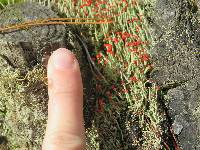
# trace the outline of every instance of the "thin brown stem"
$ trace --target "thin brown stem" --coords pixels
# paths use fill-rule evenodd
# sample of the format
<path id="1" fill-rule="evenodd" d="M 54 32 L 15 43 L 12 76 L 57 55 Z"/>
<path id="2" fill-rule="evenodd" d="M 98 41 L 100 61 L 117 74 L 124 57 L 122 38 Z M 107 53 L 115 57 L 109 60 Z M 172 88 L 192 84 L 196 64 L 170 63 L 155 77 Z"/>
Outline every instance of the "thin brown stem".
<path id="1" fill-rule="evenodd" d="M 23 23 L 13 25 L 9 26 L 6 26 L 2 28 L 0 28 L 0 33 L 7 32 L 14 30 L 14 31 L 17 30 L 27 28 L 33 26 L 51 25 L 67 24 L 103 24 L 112 23 L 112 21 L 108 21 L 92 22 L 65 22 L 61 20 L 74 19 L 76 18 L 48 18 L 50 19 L 43 20 L 39 20 L 31 21 Z M 85 20 L 83 17 L 82 20 Z M 49 21 L 51 22 L 48 22 Z"/>

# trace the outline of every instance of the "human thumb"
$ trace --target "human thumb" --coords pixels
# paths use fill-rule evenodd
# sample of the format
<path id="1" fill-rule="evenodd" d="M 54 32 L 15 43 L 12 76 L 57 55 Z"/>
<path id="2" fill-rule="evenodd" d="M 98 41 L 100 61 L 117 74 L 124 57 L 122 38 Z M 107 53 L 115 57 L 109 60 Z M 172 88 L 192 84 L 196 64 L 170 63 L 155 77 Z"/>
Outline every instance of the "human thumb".
<path id="1" fill-rule="evenodd" d="M 48 117 L 46 133 L 44 139 L 42 147 L 43 150 L 79 150 L 84 149 L 85 145 L 84 135 L 83 116 L 83 89 L 81 75 L 79 67 L 78 62 L 73 54 L 68 49 L 61 48 L 55 51 L 54 51 L 50 58 L 49 58 L 47 70 L 48 84 L 49 103 L 48 104 Z"/>

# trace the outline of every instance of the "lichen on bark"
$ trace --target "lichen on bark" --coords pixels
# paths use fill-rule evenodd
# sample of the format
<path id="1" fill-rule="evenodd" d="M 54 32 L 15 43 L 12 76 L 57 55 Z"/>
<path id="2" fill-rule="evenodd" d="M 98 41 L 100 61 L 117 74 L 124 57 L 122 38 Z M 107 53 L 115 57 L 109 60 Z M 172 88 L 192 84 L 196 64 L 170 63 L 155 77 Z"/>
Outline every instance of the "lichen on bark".
<path id="1" fill-rule="evenodd" d="M 0 84 L 1 106 L 1 111 L 3 112 L 2 119 L 2 123 L 1 136 L 7 137 L 8 145 L 9 149 L 39 149 L 41 144 L 43 135 L 45 130 L 46 119 L 47 113 L 47 105 L 48 99 L 45 76 L 46 72 L 44 68 L 39 68 L 37 67 L 30 71 L 25 75 L 21 74 L 20 70 L 14 70 L 8 66 L 6 70 L 1 70 Z M 7 142 L 2 142 L 5 144 Z"/>
<path id="2" fill-rule="evenodd" d="M 176 136 L 179 147 L 185 150 L 191 149 L 189 150 L 199 149 L 200 145 L 199 136 L 200 136 L 200 132 L 199 120 L 197 116 L 199 116 L 199 110 L 198 112 L 200 101 L 199 77 L 200 73 L 199 50 L 200 47 L 199 36 L 200 31 L 198 11 L 199 7 L 197 1 L 189 0 L 157 0 L 155 4 L 151 8 L 152 16 L 148 16 L 151 27 L 151 31 L 153 39 L 154 39 L 152 48 L 150 52 L 152 56 L 152 62 L 154 65 L 154 69 L 151 73 L 151 77 L 161 88 L 162 93 L 164 98 L 162 100 L 168 110 L 167 111 L 170 118 L 168 118 L 171 123 L 171 128 L 173 129 Z"/>

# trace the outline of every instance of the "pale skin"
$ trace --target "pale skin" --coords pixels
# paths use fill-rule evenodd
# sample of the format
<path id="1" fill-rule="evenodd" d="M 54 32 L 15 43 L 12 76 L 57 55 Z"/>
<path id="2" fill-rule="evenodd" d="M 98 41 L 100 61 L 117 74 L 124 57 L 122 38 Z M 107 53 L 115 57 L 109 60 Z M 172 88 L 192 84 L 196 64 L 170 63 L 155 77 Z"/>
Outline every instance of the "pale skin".
<path id="1" fill-rule="evenodd" d="M 42 146 L 42 150 L 81 150 L 85 149 L 85 142 L 83 114 L 83 87 L 82 82 L 81 75 L 78 62 L 75 57 L 73 53 L 66 49 L 61 48 L 53 52 L 49 59 L 47 68 L 48 86 L 49 101 L 48 106 L 48 118 L 46 131 Z"/>

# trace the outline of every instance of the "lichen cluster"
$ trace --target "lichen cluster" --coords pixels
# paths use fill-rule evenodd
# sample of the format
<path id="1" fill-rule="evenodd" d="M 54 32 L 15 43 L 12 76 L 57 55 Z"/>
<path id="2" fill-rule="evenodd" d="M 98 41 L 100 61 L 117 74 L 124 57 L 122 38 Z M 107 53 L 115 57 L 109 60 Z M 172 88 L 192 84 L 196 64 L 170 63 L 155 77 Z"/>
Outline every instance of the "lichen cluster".
<path id="1" fill-rule="evenodd" d="M 0 70 L 1 77 L 0 78 L 0 91 L 1 99 L 0 103 L 1 109 L 1 136 L 6 138 L 1 142 L 2 146 L 8 145 L 9 149 L 35 149 L 39 149 L 44 135 L 46 121 L 47 111 L 47 104 L 48 100 L 46 79 L 45 76 L 46 72 L 45 72 L 44 68 L 35 67 L 34 69 L 27 73 L 23 74 L 18 70 L 14 70 L 10 67 L 8 67 L 4 70 Z"/>

